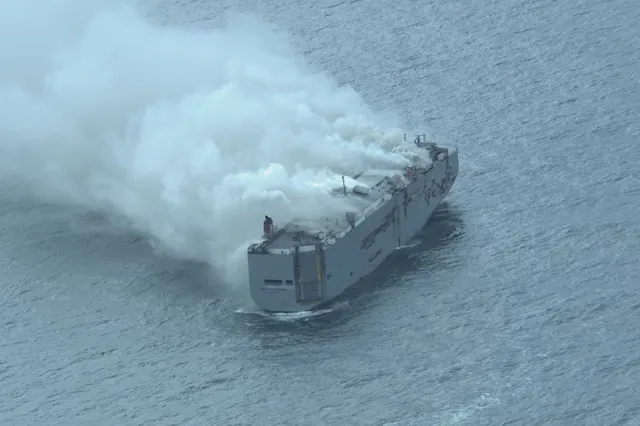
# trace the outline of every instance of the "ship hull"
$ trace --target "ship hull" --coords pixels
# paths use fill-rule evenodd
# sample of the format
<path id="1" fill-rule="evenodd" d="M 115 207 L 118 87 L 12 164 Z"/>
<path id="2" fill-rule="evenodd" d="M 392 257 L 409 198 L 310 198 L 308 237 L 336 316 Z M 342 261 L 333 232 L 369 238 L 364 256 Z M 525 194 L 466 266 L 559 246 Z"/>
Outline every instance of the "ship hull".
<path id="1" fill-rule="evenodd" d="M 433 161 L 433 167 L 402 189 L 386 196 L 380 206 L 340 238 L 331 238 L 328 242 L 314 246 L 298 247 L 286 254 L 248 253 L 250 289 L 251 298 L 263 310 L 275 312 L 295 312 L 312 310 L 327 304 L 373 271 L 397 248 L 407 244 L 426 224 L 437 207 L 447 195 L 458 175 L 458 151 L 450 147 L 446 159 Z"/>

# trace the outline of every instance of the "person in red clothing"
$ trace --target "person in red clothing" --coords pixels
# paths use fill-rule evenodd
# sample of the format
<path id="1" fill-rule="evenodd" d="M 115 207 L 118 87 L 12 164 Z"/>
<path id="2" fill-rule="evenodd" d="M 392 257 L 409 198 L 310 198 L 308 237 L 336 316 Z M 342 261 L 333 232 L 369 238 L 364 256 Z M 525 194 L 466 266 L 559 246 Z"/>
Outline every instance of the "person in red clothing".
<path id="1" fill-rule="evenodd" d="M 265 214 L 265 219 L 263 223 L 263 229 L 265 236 L 268 236 L 272 234 L 273 230 L 273 219 Z"/>

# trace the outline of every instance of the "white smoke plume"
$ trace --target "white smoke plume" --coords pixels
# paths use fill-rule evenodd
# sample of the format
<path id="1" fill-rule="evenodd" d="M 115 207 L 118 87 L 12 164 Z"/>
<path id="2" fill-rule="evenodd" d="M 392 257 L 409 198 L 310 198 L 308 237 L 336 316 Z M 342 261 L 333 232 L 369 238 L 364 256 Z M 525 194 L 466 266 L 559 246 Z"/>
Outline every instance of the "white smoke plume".
<path id="1" fill-rule="evenodd" d="M 319 218 L 340 207 L 325 191 L 340 184 L 341 173 L 354 174 L 372 167 L 389 168 L 407 164 L 406 157 L 392 149 L 404 139 L 401 130 L 380 128 L 378 118 L 352 89 L 338 86 L 333 80 L 303 65 L 286 42 L 264 27 L 233 22 L 216 29 L 189 29 L 155 25 L 126 3 L 75 0 L 3 0 L 0 16 L 0 162 L 4 175 L 20 179 L 42 194 L 59 200 L 126 216 L 137 230 L 145 232 L 173 255 L 207 262 L 219 271 L 229 285 L 246 286 L 246 246 L 260 237 L 263 217 L 268 213 L 279 226 L 296 216 Z"/>

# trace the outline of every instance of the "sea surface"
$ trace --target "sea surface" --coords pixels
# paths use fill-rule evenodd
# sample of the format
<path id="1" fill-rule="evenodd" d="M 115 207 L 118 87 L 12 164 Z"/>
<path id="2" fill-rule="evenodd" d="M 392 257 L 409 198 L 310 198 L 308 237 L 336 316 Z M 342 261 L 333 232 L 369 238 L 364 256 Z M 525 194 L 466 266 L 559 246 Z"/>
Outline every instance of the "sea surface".
<path id="1" fill-rule="evenodd" d="M 354 87 L 374 108 L 396 112 L 417 128 L 426 124 L 435 141 L 459 146 L 461 171 L 453 190 L 422 233 L 419 244 L 397 252 L 364 283 L 324 311 L 313 315 L 270 316 L 238 308 L 221 296 L 205 266 L 158 256 L 145 239 L 128 231 L 115 232 L 106 218 L 71 207 L 41 202 L 5 183 L 0 187 L 0 425 L 7 425 L 508 425 L 640 425 L 640 38 L 640 3 L 631 0 L 349 1 L 261 1 L 147 0 L 141 5 L 155 21 L 187 26 L 214 25 L 224 12 L 250 13 L 288 32 L 300 53 L 313 66 Z"/>

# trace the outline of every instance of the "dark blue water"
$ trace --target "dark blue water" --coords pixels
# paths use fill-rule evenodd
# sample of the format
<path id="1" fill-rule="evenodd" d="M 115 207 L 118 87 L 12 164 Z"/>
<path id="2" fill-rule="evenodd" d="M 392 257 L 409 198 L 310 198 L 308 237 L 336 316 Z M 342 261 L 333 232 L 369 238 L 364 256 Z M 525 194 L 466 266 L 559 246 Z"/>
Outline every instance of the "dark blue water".
<path id="1" fill-rule="evenodd" d="M 631 0 L 562 2 L 549 0 L 342 2 L 212 2 L 148 0 L 145 6 L 153 18 L 188 25 L 209 25 L 224 9 L 252 13 L 289 31 L 309 62 L 359 91 L 373 107 L 396 112 L 416 128 L 427 124 L 434 138 L 460 148 L 461 173 L 446 203 L 440 207 L 416 246 L 396 253 L 379 271 L 336 303 L 332 311 L 313 316 L 269 317 L 236 309 L 220 295 L 204 266 L 159 257 L 134 233 L 115 234 L 104 218 L 61 206 L 41 204 L 5 185 L 0 193 L 0 259 L 2 290 L 0 317 L 0 423 L 4 425 L 136 425 L 140 424 L 279 425 L 318 424 L 399 425 L 587 425 L 640 424 L 640 333 L 636 324 L 640 306 L 640 221 L 638 213 L 640 202 L 640 87 L 640 6 Z"/>

